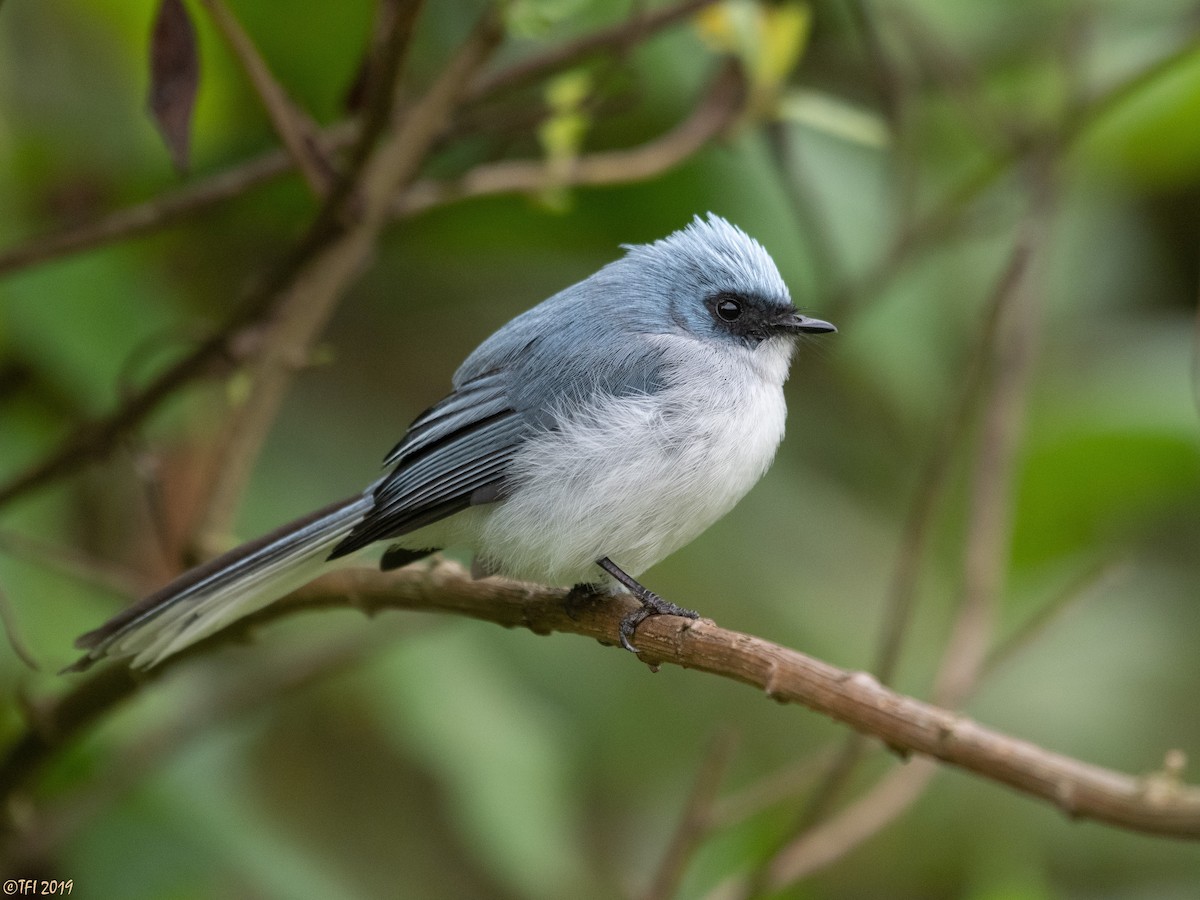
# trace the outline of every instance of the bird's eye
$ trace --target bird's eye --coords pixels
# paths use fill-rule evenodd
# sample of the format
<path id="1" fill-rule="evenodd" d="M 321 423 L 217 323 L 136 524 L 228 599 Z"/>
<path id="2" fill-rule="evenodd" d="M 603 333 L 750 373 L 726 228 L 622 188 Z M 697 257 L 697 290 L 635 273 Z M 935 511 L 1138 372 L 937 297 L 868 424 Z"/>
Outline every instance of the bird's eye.
<path id="1" fill-rule="evenodd" d="M 742 315 L 743 309 L 742 303 L 735 299 L 728 297 L 718 299 L 714 307 L 717 316 L 724 321 L 728 322 L 732 322 L 736 320 Z"/>

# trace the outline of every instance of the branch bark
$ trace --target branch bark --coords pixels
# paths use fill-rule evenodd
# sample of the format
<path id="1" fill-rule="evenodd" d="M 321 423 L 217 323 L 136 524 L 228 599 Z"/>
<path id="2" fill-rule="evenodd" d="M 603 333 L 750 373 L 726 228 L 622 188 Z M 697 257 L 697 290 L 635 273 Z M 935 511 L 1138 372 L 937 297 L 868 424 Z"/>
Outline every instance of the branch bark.
<path id="1" fill-rule="evenodd" d="M 703 99 L 685 120 L 660 137 L 636 147 L 584 155 L 574 160 L 564 169 L 541 160 L 505 161 L 478 165 L 460 179 L 451 182 L 419 181 L 397 197 L 393 205 L 394 215 L 407 217 L 447 203 L 488 195 L 535 192 L 553 187 L 590 186 L 631 183 L 655 177 L 685 160 L 735 122 L 744 107 L 747 89 L 744 75 L 739 65 L 731 59 L 721 68 Z"/>
<path id="2" fill-rule="evenodd" d="M 275 130 L 292 160 L 315 195 L 324 196 L 333 178 L 333 166 L 321 154 L 316 125 L 291 99 L 271 71 L 252 40 L 223 0 L 198 0 L 208 13 L 218 30 L 226 40 L 258 94 Z"/>
<path id="3" fill-rule="evenodd" d="M 775 702 L 801 705 L 876 738 L 902 756 L 913 753 L 936 759 L 1054 805 L 1072 818 L 1098 820 L 1124 829 L 1200 840 L 1200 787 L 1181 784 L 1168 775 L 1132 776 L 1078 760 L 995 731 L 967 717 L 887 689 L 868 673 L 846 670 L 761 638 L 722 628 L 711 621 L 658 616 L 639 625 L 636 641 L 642 661 L 654 668 L 665 663 L 706 672 L 757 688 Z M 460 565 L 442 561 L 428 568 L 414 567 L 386 573 L 368 569 L 342 570 L 325 576 L 149 673 L 137 673 L 118 663 L 94 672 L 57 702 L 43 710 L 37 722 L 11 748 L 0 765 L 0 801 L 7 801 L 70 741 L 165 670 L 211 652 L 215 646 L 245 640 L 248 632 L 270 621 L 304 611 L 350 607 L 372 614 L 395 609 L 451 613 L 542 634 L 571 633 L 616 646 L 620 620 L 637 602 L 624 596 L 568 613 L 561 590 L 496 579 L 474 581 Z"/>
<path id="4" fill-rule="evenodd" d="M 1093 819 L 1131 830 L 1200 839 L 1200 787 L 1165 784 L 1153 777 L 1139 778 L 1086 763 L 997 732 L 961 715 L 887 689 L 868 673 L 847 671 L 764 639 L 719 627 L 712 622 L 662 617 L 649 619 L 640 626 L 635 643 L 648 665 L 671 664 L 707 672 L 755 687 L 777 702 L 800 704 L 883 741 L 900 754 L 915 753 L 940 760 L 1048 802 L 1073 818 Z M 575 620 L 564 610 L 561 591 L 493 579 L 474 581 L 456 564 L 444 562 L 427 571 L 407 570 L 387 574 L 365 569 L 334 573 L 297 592 L 258 621 L 287 614 L 290 609 L 353 606 L 371 614 L 384 609 L 423 609 L 454 613 L 545 634 L 565 631 L 616 645 L 620 619 L 637 601 L 621 597 L 583 610 Z"/>

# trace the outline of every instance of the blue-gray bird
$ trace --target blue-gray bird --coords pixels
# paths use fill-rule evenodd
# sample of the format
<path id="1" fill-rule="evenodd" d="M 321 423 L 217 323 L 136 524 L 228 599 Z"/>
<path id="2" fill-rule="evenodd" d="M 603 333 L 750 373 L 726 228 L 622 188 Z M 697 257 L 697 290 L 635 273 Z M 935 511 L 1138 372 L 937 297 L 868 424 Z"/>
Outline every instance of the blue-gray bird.
<path id="1" fill-rule="evenodd" d="M 627 588 L 642 604 L 620 622 L 620 642 L 631 651 L 636 628 L 648 615 L 697 615 L 665 601 L 634 580 L 640 573 L 688 542 L 732 508 L 768 469 L 784 432 L 786 409 L 782 389 L 798 334 L 834 332 L 834 325 L 798 313 L 772 259 L 762 246 L 738 228 L 712 213 L 657 242 L 626 247 L 624 256 L 510 321 L 475 350 L 455 373 L 452 393 L 418 417 L 385 460 L 386 473 L 358 496 L 339 502 L 193 569 L 77 641 L 88 653 L 72 668 L 81 669 L 104 657 L 131 657 L 134 667 L 148 667 L 252 613 L 376 542 L 388 542 L 381 565 L 393 569 L 448 546 L 473 550 L 473 572 L 598 591 Z"/>

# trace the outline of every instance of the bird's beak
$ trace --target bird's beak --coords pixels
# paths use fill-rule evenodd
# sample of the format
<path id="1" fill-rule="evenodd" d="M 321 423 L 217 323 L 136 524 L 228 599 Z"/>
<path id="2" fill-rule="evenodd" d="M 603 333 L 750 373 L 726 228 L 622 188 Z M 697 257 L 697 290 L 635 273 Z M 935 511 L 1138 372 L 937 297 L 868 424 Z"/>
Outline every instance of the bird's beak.
<path id="1" fill-rule="evenodd" d="M 781 317 L 777 322 L 777 327 L 786 332 L 816 334 L 837 332 L 837 327 L 826 321 L 805 316 L 797 312 L 793 312 Z"/>

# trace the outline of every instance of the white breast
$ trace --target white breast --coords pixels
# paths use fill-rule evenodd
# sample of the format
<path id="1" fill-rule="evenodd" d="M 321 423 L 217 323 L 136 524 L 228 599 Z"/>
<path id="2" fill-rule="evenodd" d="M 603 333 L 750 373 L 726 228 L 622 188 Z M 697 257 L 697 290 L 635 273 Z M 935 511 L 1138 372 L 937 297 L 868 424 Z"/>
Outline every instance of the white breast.
<path id="1" fill-rule="evenodd" d="M 652 337 L 669 361 L 665 387 L 654 394 L 607 398 L 562 420 L 556 430 L 532 439 L 516 458 L 512 474 L 519 487 L 505 502 L 480 510 L 474 546 L 494 572 L 558 585 L 597 580 L 596 560 L 606 557 L 634 576 L 688 542 L 732 508 L 765 472 L 783 435 L 786 410 L 782 389 L 791 352 L 790 341 L 770 341 L 754 350 L 740 347 L 707 348 L 683 337 Z"/>

